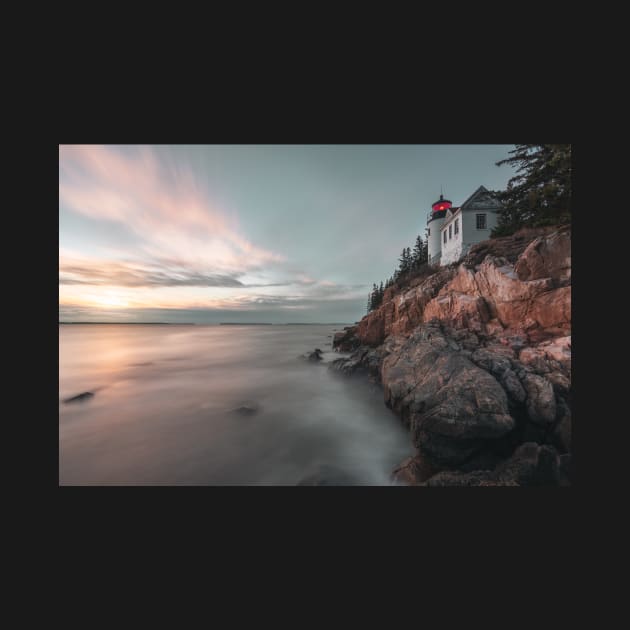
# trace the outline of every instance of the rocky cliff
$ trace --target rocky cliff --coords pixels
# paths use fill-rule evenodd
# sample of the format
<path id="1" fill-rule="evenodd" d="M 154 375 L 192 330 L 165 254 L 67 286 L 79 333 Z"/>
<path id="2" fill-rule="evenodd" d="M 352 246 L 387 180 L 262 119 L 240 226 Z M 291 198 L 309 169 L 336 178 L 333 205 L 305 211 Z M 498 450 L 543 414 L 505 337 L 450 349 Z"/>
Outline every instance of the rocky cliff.
<path id="1" fill-rule="evenodd" d="M 346 374 L 366 372 L 383 386 L 385 403 L 397 413 L 409 428 L 418 455 L 402 463 L 392 474 L 395 482 L 416 485 L 566 485 L 570 483 L 571 417 L 571 235 L 569 227 L 554 229 L 531 230 L 509 237 L 489 240 L 474 246 L 463 260 L 449 267 L 429 269 L 403 287 L 390 287 L 385 293 L 381 307 L 335 336 L 333 347 L 353 354 L 335 361 L 331 367 Z"/>

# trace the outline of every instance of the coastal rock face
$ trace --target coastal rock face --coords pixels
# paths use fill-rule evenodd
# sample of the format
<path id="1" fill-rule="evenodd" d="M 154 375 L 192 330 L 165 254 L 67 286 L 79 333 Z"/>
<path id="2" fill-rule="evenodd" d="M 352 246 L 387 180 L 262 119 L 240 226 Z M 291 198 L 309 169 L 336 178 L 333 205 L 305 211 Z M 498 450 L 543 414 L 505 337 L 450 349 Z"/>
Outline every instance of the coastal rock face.
<path id="1" fill-rule="evenodd" d="M 433 270 L 403 288 L 391 287 L 386 290 L 382 305 L 334 341 L 353 353 L 329 366 L 345 374 L 367 371 L 373 379 L 382 383 L 385 403 L 394 410 L 408 427 L 418 455 L 405 461 L 392 474 L 393 483 L 412 485 L 463 485 L 467 486 L 526 485 L 568 485 L 571 436 L 571 234 L 569 228 L 525 230 L 520 234 L 476 244 L 459 264 Z"/>
<path id="2" fill-rule="evenodd" d="M 506 239 L 489 240 L 475 246 L 460 264 L 440 269 L 413 287 L 396 294 L 390 288 L 385 293 L 382 307 L 366 315 L 358 325 L 355 335 L 362 345 L 378 346 L 390 335 L 408 335 L 421 324 L 435 319 L 456 329 L 465 329 L 488 336 L 495 336 L 510 344 L 510 337 L 520 337 L 529 344 L 560 337 L 570 337 L 571 325 L 571 237 L 568 228 L 520 242 L 521 253 L 512 263 L 519 241 L 509 236 L 510 248 L 500 246 Z M 484 259 L 479 262 L 479 252 L 485 252 Z M 498 256 L 493 252 L 503 252 L 508 256 Z"/>
<path id="3" fill-rule="evenodd" d="M 355 326 L 350 327 L 345 327 L 343 331 L 336 332 L 333 338 L 332 347 L 343 352 L 348 352 L 356 349 L 362 343 L 356 335 L 357 327 Z"/>
<path id="4" fill-rule="evenodd" d="M 569 230 L 554 232 L 546 237 L 539 237 L 529 244 L 516 263 L 515 270 L 518 277 L 521 281 L 534 280 L 549 277 L 562 280 L 571 280 L 571 240 Z"/>
<path id="5" fill-rule="evenodd" d="M 383 305 L 377 310 L 364 317 L 358 325 L 356 335 L 362 345 L 379 346 L 388 336 L 409 333 L 423 321 L 423 313 L 426 306 L 434 297 L 445 283 L 453 277 L 454 269 L 447 268 L 439 271 L 425 279 L 417 286 L 410 289 L 399 295 L 394 295 L 390 288 L 385 292 Z"/>
<path id="6" fill-rule="evenodd" d="M 515 428 L 515 420 L 510 416 L 506 393 L 493 375 L 477 366 L 458 351 L 459 347 L 444 336 L 438 326 L 426 325 L 404 341 L 392 339 L 392 343 L 401 343 L 396 352 L 390 352 L 383 362 L 381 373 L 386 404 L 399 414 L 409 426 L 414 444 L 423 455 L 437 464 L 459 464 L 477 450 L 485 441 L 503 437 Z"/>

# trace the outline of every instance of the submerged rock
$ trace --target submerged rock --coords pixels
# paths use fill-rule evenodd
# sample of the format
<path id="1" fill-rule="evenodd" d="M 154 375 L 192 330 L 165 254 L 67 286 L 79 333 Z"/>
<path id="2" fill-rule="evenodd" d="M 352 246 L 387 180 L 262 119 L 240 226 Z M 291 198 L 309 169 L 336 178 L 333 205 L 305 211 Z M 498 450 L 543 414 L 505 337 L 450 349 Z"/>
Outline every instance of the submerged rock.
<path id="1" fill-rule="evenodd" d="M 260 409 L 260 405 L 257 403 L 249 403 L 240 406 L 231 410 L 233 414 L 234 413 L 243 416 L 251 416 L 256 414 Z"/>
<path id="2" fill-rule="evenodd" d="M 347 375 L 353 374 L 362 367 L 360 359 L 353 357 L 349 357 L 347 358 L 342 358 L 332 361 L 329 367 L 330 370 L 337 371 Z"/>
<path id="3" fill-rule="evenodd" d="M 296 485 L 301 486 L 337 486 L 360 485 L 360 480 L 349 473 L 336 467 L 325 465 L 321 465 L 317 470 L 301 479 Z"/>
<path id="4" fill-rule="evenodd" d="M 312 362 L 317 362 L 322 360 L 322 350 L 318 348 L 316 348 L 313 352 L 309 352 L 303 355 L 302 354 L 302 358 Z"/>
<path id="5" fill-rule="evenodd" d="M 95 393 L 89 391 L 64 399 L 63 401 L 65 404 L 79 402 L 84 402 L 94 397 Z"/>

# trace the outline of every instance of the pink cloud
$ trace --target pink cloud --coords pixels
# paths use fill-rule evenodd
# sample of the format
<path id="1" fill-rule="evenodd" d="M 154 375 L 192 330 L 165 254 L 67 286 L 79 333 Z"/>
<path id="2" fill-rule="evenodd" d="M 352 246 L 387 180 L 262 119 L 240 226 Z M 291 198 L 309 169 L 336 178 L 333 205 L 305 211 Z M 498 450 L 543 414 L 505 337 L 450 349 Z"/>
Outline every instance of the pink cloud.
<path id="1" fill-rule="evenodd" d="M 150 148 L 137 146 L 134 156 L 124 155 L 112 147 L 91 145 L 63 146 L 59 148 L 60 168 L 59 196 L 61 201 L 74 211 L 95 219 L 103 219 L 119 222 L 142 238 L 144 253 L 154 257 L 180 259 L 199 267 L 235 271 L 283 261 L 284 256 L 256 246 L 238 232 L 236 219 L 231 219 L 214 204 L 189 170 L 166 171 Z"/>

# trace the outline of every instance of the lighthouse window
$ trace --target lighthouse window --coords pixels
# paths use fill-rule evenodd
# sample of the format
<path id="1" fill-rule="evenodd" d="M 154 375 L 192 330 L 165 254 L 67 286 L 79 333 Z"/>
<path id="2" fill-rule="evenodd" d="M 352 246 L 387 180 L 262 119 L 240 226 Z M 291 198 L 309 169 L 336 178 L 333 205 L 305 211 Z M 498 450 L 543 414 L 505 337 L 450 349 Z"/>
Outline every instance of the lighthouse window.
<path id="1" fill-rule="evenodd" d="M 486 214 L 477 214 L 476 217 L 476 225 L 477 229 L 486 229 Z"/>
<path id="2" fill-rule="evenodd" d="M 452 237 L 452 225 L 449 225 L 449 241 Z"/>
<path id="3" fill-rule="evenodd" d="M 447 233 L 448 232 L 444 231 L 443 239 L 445 244 L 446 244 L 447 240 Z"/>
<path id="4" fill-rule="evenodd" d="M 456 219 L 454 223 L 454 232 L 456 236 L 459 232 L 459 228 L 458 219 Z"/>

